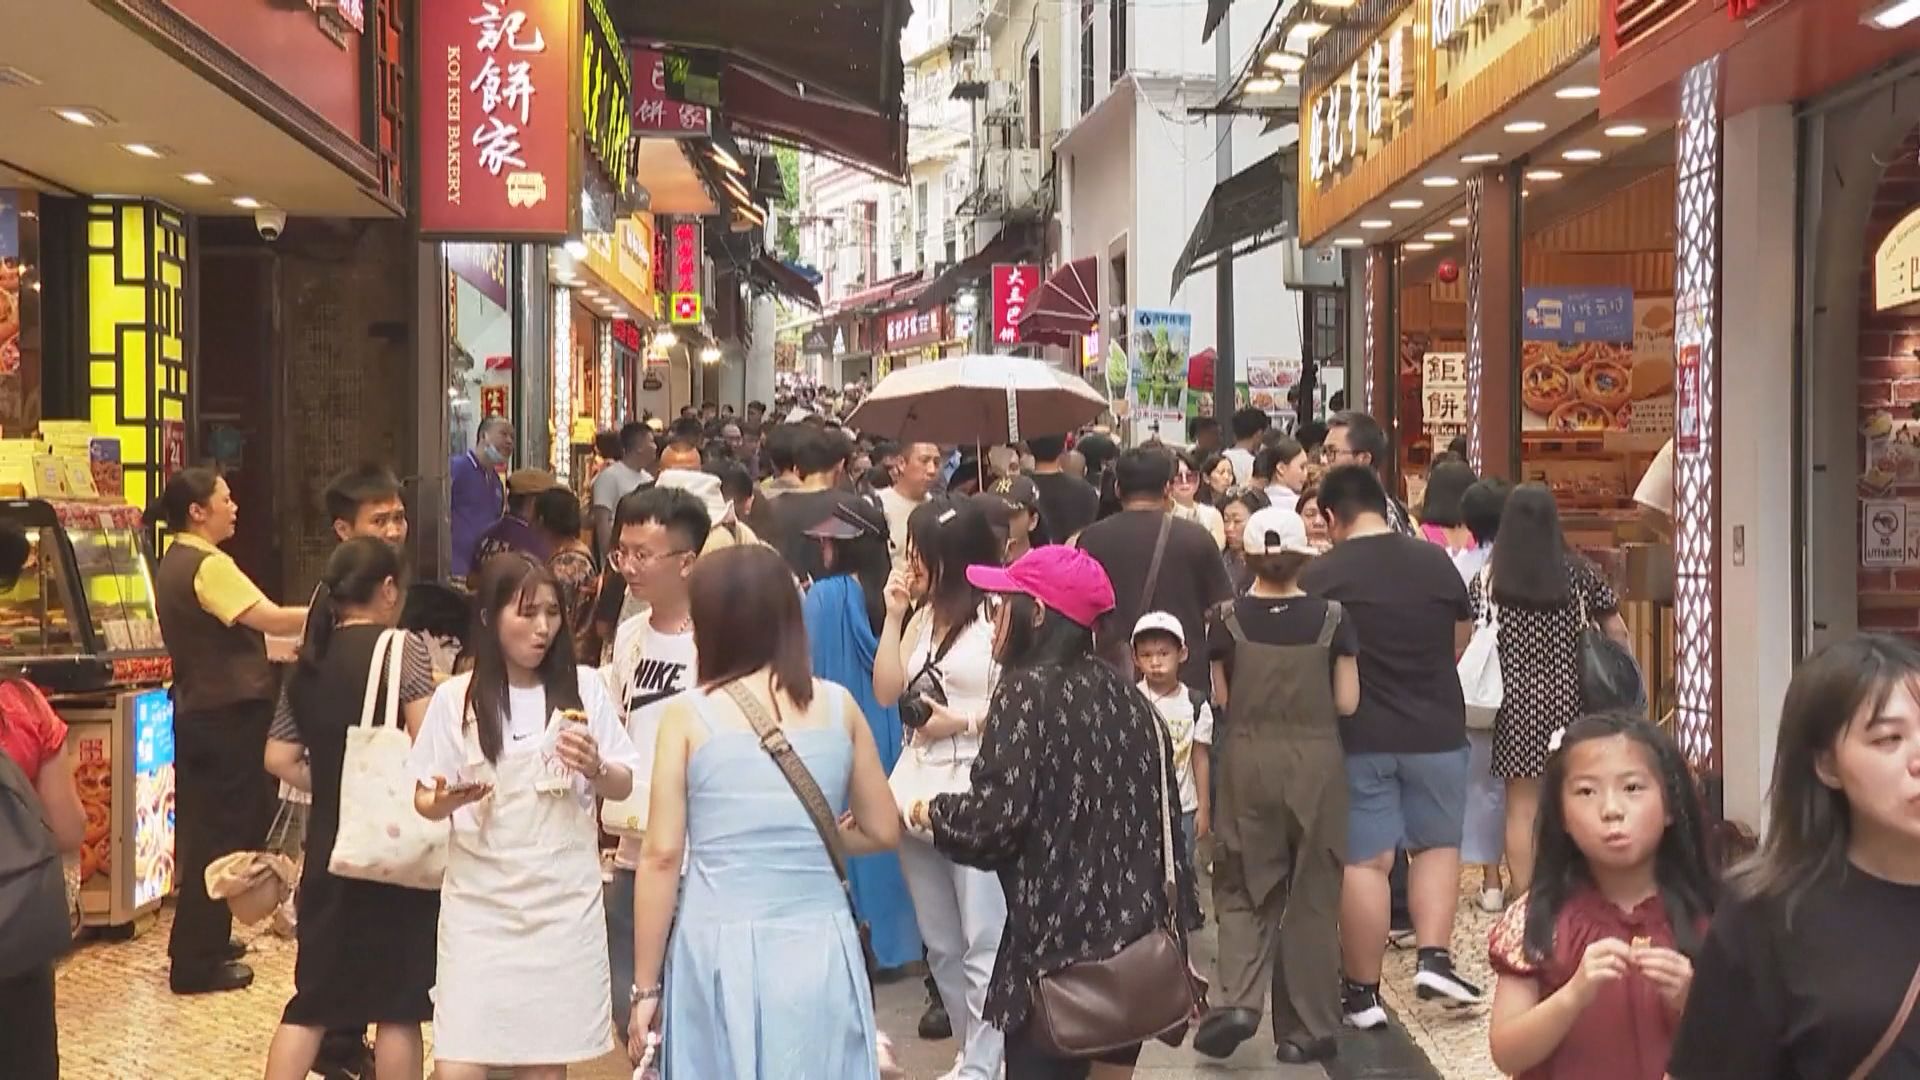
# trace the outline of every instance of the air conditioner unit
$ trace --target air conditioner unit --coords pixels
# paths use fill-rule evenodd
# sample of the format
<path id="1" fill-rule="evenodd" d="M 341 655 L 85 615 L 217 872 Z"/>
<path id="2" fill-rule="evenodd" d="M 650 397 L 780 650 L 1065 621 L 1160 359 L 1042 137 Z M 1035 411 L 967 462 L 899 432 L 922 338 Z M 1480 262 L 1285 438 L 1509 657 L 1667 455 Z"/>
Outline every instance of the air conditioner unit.
<path id="1" fill-rule="evenodd" d="M 1014 209 L 1032 209 L 1041 205 L 1044 193 L 1044 167 L 1041 150 L 1028 148 L 1021 148 L 992 152 L 1005 157 L 1003 188 L 1008 207 Z"/>
<path id="2" fill-rule="evenodd" d="M 987 83 L 987 94 L 985 103 L 987 115 L 995 117 L 1019 117 L 1023 110 L 1019 86 L 1011 81 L 995 80 Z"/>

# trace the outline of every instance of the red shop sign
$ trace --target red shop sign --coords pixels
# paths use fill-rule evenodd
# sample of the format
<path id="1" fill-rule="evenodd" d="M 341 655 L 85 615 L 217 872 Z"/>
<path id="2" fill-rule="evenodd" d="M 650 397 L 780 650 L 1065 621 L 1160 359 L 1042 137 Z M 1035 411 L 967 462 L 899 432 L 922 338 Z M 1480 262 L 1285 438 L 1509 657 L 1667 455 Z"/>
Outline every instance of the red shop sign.
<path id="1" fill-rule="evenodd" d="M 1679 453 L 1694 453 L 1700 451 L 1702 428 L 1701 403 L 1701 345 L 1690 344 L 1680 348 L 1676 368 L 1676 389 L 1674 450 Z"/>
<path id="2" fill-rule="evenodd" d="M 880 351 L 896 351 L 941 341 L 945 332 L 945 320 L 941 309 L 918 311 L 908 309 L 886 315 L 881 318 L 881 338 L 879 347 Z"/>
<path id="3" fill-rule="evenodd" d="M 1015 345 L 1019 344 L 1018 325 L 1039 282 L 1039 267 L 1034 264 L 1018 264 L 995 264 L 992 270 L 993 328 L 993 341 L 995 345 Z"/>
<path id="4" fill-rule="evenodd" d="M 701 244 L 701 226 L 698 222 L 686 221 L 676 221 L 671 228 L 671 286 L 670 293 L 696 293 L 700 292 Z"/>
<path id="5" fill-rule="evenodd" d="M 667 94 L 664 56 L 656 50 L 634 47 L 629 53 L 633 81 L 633 133 L 667 137 L 704 137 L 709 133 L 710 111 L 704 106 L 671 100 Z"/>
<path id="6" fill-rule="evenodd" d="M 571 234 L 576 212 L 578 143 L 571 128 L 577 92 L 582 4 L 577 0 L 434 0 L 419 7 L 421 111 L 421 232 L 429 236 L 561 240 Z"/>

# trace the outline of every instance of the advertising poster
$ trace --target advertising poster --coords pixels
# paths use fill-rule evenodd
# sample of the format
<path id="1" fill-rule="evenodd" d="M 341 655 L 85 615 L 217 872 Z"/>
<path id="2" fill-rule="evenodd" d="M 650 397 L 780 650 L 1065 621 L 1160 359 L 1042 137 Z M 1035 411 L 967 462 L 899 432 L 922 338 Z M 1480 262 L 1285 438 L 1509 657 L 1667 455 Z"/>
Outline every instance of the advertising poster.
<path id="1" fill-rule="evenodd" d="M 1135 446 L 1156 437 L 1169 442 L 1185 441 L 1185 404 L 1192 317 L 1188 312 L 1137 308 L 1132 314 L 1128 344 L 1126 402 Z"/>
<path id="2" fill-rule="evenodd" d="M 153 689 L 136 695 L 130 705 L 133 717 L 135 812 L 134 816 L 133 905 L 140 908 L 167 895 L 173 887 L 175 838 L 175 750 L 173 704 L 167 689 Z"/>
<path id="3" fill-rule="evenodd" d="M 1629 289 L 1608 287 L 1584 289 L 1524 289 L 1522 360 L 1522 426 L 1526 429 L 1571 433 L 1611 430 L 1669 431 L 1675 402 L 1674 303 L 1662 298 L 1635 299 Z"/>
<path id="4" fill-rule="evenodd" d="M 6 391 L 0 399 L 0 423 L 10 427 L 24 420 L 18 405 L 24 395 L 19 384 L 23 358 L 21 284 L 24 268 L 21 238 L 20 198 L 17 192 L 0 190 L 0 390 Z"/>
<path id="5" fill-rule="evenodd" d="M 1423 426 L 1436 446 L 1466 432 L 1468 383 L 1465 353 L 1428 352 L 1423 358 L 1421 385 Z"/>
<path id="6" fill-rule="evenodd" d="M 1288 404 L 1288 394 L 1300 382 L 1304 364 L 1297 358 L 1251 357 L 1247 361 L 1249 404 L 1264 411 L 1276 422 L 1290 428 L 1296 417 L 1295 410 Z"/>

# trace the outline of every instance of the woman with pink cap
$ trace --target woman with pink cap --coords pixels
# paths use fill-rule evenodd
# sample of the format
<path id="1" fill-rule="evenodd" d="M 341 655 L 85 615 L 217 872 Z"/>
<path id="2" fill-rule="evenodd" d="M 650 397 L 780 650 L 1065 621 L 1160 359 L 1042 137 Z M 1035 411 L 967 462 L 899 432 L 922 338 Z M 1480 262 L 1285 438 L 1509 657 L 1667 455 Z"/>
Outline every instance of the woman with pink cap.
<path id="1" fill-rule="evenodd" d="M 931 830 L 936 847 L 957 862 L 998 872 L 1007 889 L 1008 917 L 987 1000 L 986 1018 L 1006 1033 L 1006 1080 L 1086 1078 L 1096 1062 L 1131 1068 L 1141 1051 L 1138 1043 L 1092 1058 L 1065 1060 L 1045 1053 L 1029 1029 L 1035 985 L 1042 976 L 1077 963 L 1105 960 L 1158 927 L 1170 927 L 1185 942 L 1164 890 L 1140 886 L 1166 877 L 1164 845 L 1171 834 L 1173 872 L 1184 891 L 1190 872 L 1184 837 L 1163 825 L 1163 801 L 1179 792 L 1166 735 L 1155 709 L 1133 684 L 1094 655 L 1093 625 L 1115 607 L 1112 585 L 1099 563 L 1074 547 L 1039 547 L 1007 567 L 974 566 L 967 573 L 974 586 L 996 596 L 993 650 L 1004 671 L 992 700 L 969 790 L 911 804 L 909 823 Z"/>

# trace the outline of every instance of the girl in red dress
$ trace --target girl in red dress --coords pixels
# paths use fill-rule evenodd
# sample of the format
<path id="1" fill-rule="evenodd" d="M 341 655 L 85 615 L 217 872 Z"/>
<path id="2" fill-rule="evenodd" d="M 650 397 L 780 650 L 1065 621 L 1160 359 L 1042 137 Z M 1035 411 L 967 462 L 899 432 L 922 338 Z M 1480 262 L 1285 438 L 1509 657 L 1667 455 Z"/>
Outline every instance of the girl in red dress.
<path id="1" fill-rule="evenodd" d="M 1490 1035 L 1494 1064 L 1519 1080 L 1661 1080 L 1692 979 L 1691 955 L 1698 949 L 1711 914 L 1712 886 L 1704 855 L 1702 812 L 1681 754 L 1665 733 L 1637 717 L 1587 716 L 1553 735 L 1538 818 L 1537 867 L 1531 891 L 1508 909 L 1491 933 L 1490 960 L 1498 977 Z"/>

